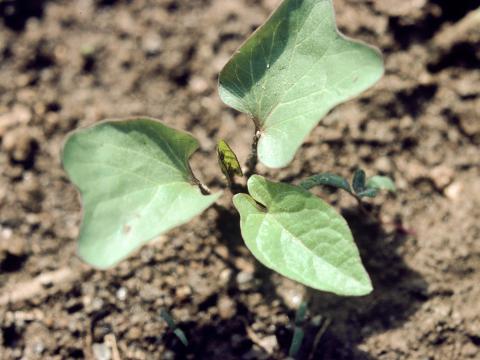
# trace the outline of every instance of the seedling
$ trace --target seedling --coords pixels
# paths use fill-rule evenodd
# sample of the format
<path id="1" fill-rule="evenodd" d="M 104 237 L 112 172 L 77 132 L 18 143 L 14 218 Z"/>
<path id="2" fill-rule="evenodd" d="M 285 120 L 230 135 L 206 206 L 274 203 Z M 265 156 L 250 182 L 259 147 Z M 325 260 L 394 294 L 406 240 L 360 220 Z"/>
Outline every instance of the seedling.
<path id="1" fill-rule="evenodd" d="M 305 138 L 322 117 L 336 105 L 362 92 L 374 84 L 383 74 L 383 59 L 376 49 L 345 37 L 337 30 L 331 0 L 285 0 L 266 22 L 240 48 L 221 71 L 219 79 L 219 95 L 226 104 L 250 116 L 255 126 L 252 149 L 245 171 L 248 177 L 247 188 L 234 195 L 233 202 L 241 217 L 240 228 L 246 245 L 261 263 L 287 277 L 313 288 L 341 295 L 358 296 L 367 294 L 373 289 L 347 223 L 334 208 L 308 191 L 314 185 L 327 185 L 341 188 L 359 199 L 375 196 L 380 188 L 394 189 L 391 180 L 381 177 L 366 179 L 363 171 L 356 172 L 352 186 L 338 175 L 326 174 L 316 175 L 302 182 L 300 186 L 271 181 L 255 173 L 257 161 L 273 169 L 289 165 Z M 80 257 L 90 264 L 103 269 L 113 266 L 144 244 L 175 227 L 187 222 L 210 206 L 221 196 L 220 192 L 212 194 L 194 175 L 188 159 L 200 145 L 192 135 L 171 128 L 154 119 L 143 118 L 101 122 L 89 128 L 76 131 L 68 139 L 63 150 L 63 164 L 70 178 L 80 191 L 83 202 L 83 221 L 80 229 L 78 249 Z M 229 187 L 233 189 L 234 177 L 243 174 L 235 153 L 224 141 L 218 144 L 219 163 Z"/>
<path id="2" fill-rule="evenodd" d="M 187 347 L 189 343 L 187 338 L 184 332 L 178 327 L 176 323 L 172 317 L 165 309 L 161 309 L 160 314 L 161 318 L 167 323 L 168 327 L 172 330 L 175 335 L 185 347 Z"/>
<path id="3" fill-rule="evenodd" d="M 294 327 L 294 331 L 291 343 L 289 349 L 289 357 L 295 357 L 299 351 L 304 337 L 304 331 L 302 327 L 305 319 L 307 308 L 307 302 L 302 302 L 298 308 L 295 315 Z"/>

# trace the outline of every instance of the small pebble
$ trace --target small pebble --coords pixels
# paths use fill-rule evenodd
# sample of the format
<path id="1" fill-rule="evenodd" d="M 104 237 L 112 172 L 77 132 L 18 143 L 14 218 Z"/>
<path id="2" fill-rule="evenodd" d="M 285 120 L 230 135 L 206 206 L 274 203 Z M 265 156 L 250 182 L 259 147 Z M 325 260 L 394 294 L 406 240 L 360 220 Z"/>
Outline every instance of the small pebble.
<path id="1" fill-rule="evenodd" d="M 193 76 L 195 77 L 192 77 L 189 83 L 190 88 L 194 93 L 199 94 L 204 93 L 207 89 L 208 91 L 208 83 L 204 78 L 197 76 Z"/>
<path id="2" fill-rule="evenodd" d="M 2 145 L 2 149 L 7 153 L 8 153 L 13 160 L 21 162 L 26 161 L 30 155 L 33 149 L 34 141 L 31 135 L 31 132 L 24 128 L 19 127 L 7 132 L 3 138 Z"/>
<path id="3" fill-rule="evenodd" d="M 297 309 L 300 305 L 302 301 L 305 296 L 305 288 L 299 284 L 293 282 L 287 281 L 285 286 L 278 288 L 277 292 L 279 296 L 287 306 L 291 309 Z"/>
<path id="4" fill-rule="evenodd" d="M 390 173 L 392 170 L 392 165 L 390 160 L 386 157 L 379 157 L 375 162 L 375 167 L 379 172 L 386 173 Z"/>
<path id="5" fill-rule="evenodd" d="M 104 305 L 104 301 L 100 298 L 94 298 L 91 305 L 92 305 L 92 310 L 94 310 L 94 311 L 102 309 Z"/>
<path id="6" fill-rule="evenodd" d="M 157 34 L 152 32 L 145 35 L 142 39 L 142 48 L 147 55 L 155 55 L 159 53 L 162 49 L 162 41 L 161 36 Z"/>
<path id="7" fill-rule="evenodd" d="M 228 258 L 229 254 L 228 248 L 226 246 L 222 245 L 219 245 L 215 247 L 215 251 L 221 258 L 226 259 Z"/>
<path id="8" fill-rule="evenodd" d="M 141 338 L 142 332 L 140 328 L 136 327 L 133 327 L 129 329 L 127 333 L 127 338 L 129 339 L 136 340 L 140 338 Z"/>
<path id="9" fill-rule="evenodd" d="M 188 285 L 184 285 L 179 287 L 176 289 L 176 299 L 180 301 L 182 301 L 186 299 L 190 296 L 192 292 L 190 287 Z"/>
<path id="10" fill-rule="evenodd" d="M 42 354 L 45 349 L 44 343 L 40 341 L 36 341 L 33 346 L 33 352 L 38 355 Z"/>
<path id="11" fill-rule="evenodd" d="M 459 182 L 454 182 L 445 188 L 444 192 L 447 198 L 451 200 L 457 200 L 460 196 L 463 190 L 463 184 Z"/>
<path id="12" fill-rule="evenodd" d="M 217 303 L 217 307 L 219 312 L 220 317 L 225 320 L 232 318 L 236 313 L 236 304 L 230 297 L 226 296 L 221 296 L 218 301 Z"/>
<path id="13" fill-rule="evenodd" d="M 452 181 L 454 176 L 454 172 L 451 168 L 441 165 L 439 165 L 431 170 L 430 174 L 433 181 L 436 187 L 441 190 L 445 189 Z"/>
<path id="14" fill-rule="evenodd" d="M 117 290 L 116 295 L 117 299 L 121 301 L 124 301 L 127 297 L 127 293 L 128 295 L 127 289 L 123 287 L 121 287 Z"/>
<path id="15" fill-rule="evenodd" d="M 239 257 L 235 259 L 235 266 L 242 272 L 244 272 L 253 273 L 255 270 L 254 264 L 250 261 L 247 260 L 242 257 Z"/>
<path id="16" fill-rule="evenodd" d="M 6 251 L 13 255 L 20 256 L 26 254 L 28 251 L 28 244 L 27 240 L 23 237 L 17 236 L 13 236 L 12 230 L 9 228 L 0 228 L 0 253 Z"/>
<path id="17" fill-rule="evenodd" d="M 12 128 L 17 127 L 22 124 L 26 124 L 31 121 L 32 116 L 31 112 L 26 106 L 22 105 L 15 105 L 11 111 L 7 113 L 0 115 L 0 137 L 6 133 L 8 128 Z"/>
<path id="18" fill-rule="evenodd" d="M 225 268 L 220 272 L 218 282 L 219 280 L 219 285 L 220 287 L 224 287 L 227 286 L 230 281 L 232 274 L 232 270 L 228 268 Z"/>
<path id="19" fill-rule="evenodd" d="M 97 360 L 110 360 L 111 358 L 111 352 L 109 348 L 105 344 L 101 343 L 96 343 L 92 345 L 92 349 L 94 357 Z"/>
<path id="20" fill-rule="evenodd" d="M 236 279 L 237 283 L 240 285 L 250 282 L 253 278 L 253 274 L 250 272 L 242 271 L 237 274 Z"/>

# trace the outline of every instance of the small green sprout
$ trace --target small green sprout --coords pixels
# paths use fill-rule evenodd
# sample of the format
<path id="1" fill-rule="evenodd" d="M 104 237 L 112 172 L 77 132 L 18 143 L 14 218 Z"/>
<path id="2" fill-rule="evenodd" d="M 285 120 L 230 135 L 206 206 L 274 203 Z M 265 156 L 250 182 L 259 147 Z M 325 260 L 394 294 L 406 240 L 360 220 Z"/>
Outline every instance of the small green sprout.
<path id="1" fill-rule="evenodd" d="M 219 77 L 219 95 L 226 104 L 250 116 L 255 127 L 252 148 L 245 169 L 248 186 L 240 191 L 233 191 L 234 176 L 242 177 L 244 173 L 233 150 L 223 140 L 218 143 L 217 153 L 220 167 L 227 180 L 227 187 L 234 192 L 233 202 L 240 215 L 240 227 L 245 244 L 262 264 L 287 277 L 312 288 L 347 296 L 361 296 L 372 292 L 372 284 L 363 264 L 347 222 L 334 208 L 307 190 L 314 186 L 325 185 L 343 189 L 358 199 L 375 196 L 380 189 L 394 190 L 393 182 L 388 178 L 377 176 L 367 179 L 362 169 L 355 173 L 352 186 L 342 177 L 328 173 L 316 175 L 302 182 L 299 186 L 271 181 L 257 174 L 256 167 L 258 160 L 271 169 L 289 165 L 307 135 L 333 107 L 359 94 L 374 84 L 383 75 L 383 62 L 380 52 L 374 48 L 342 36 L 336 26 L 332 0 L 285 0 L 267 21 L 250 37 L 225 66 Z M 192 135 L 173 129 L 154 119 L 143 117 L 133 119 L 105 121 L 75 132 L 67 138 L 62 157 L 64 168 L 81 193 L 83 205 L 83 216 L 78 243 L 80 257 L 91 265 L 104 269 L 115 265 L 147 242 L 192 219 L 210 206 L 221 196 L 220 192 L 213 194 L 194 175 L 189 159 L 200 145 Z"/>
<path id="2" fill-rule="evenodd" d="M 184 332 L 179 328 L 178 327 L 175 322 L 171 315 L 164 309 L 161 309 L 160 314 L 161 318 L 166 322 L 169 327 L 173 332 L 177 338 L 181 341 L 186 348 L 189 344 L 188 340 Z"/>
<path id="3" fill-rule="evenodd" d="M 395 185 L 392 179 L 386 176 L 373 176 L 367 180 L 365 172 L 361 169 L 357 169 L 354 174 L 351 186 L 348 181 L 343 177 L 335 174 L 327 173 L 318 174 L 310 177 L 302 181 L 299 186 L 307 190 L 309 190 L 316 186 L 328 186 L 344 190 L 358 200 L 360 200 L 364 197 L 374 198 L 378 195 L 379 191 L 384 190 L 395 193 L 396 189 Z"/>
<path id="4" fill-rule="evenodd" d="M 303 329 L 303 324 L 306 316 L 307 308 L 307 302 L 302 302 L 296 312 L 295 316 L 294 327 L 294 331 L 291 343 L 289 350 L 289 357 L 295 357 L 298 353 L 301 347 L 305 333 Z"/>

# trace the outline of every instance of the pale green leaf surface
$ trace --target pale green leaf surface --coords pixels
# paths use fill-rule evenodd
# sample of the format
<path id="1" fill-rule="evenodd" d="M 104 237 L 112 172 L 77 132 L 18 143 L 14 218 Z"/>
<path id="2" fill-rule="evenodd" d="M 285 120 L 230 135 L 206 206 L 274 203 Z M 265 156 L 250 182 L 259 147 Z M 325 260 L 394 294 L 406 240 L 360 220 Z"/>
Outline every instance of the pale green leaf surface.
<path id="1" fill-rule="evenodd" d="M 387 190 L 392 192 L 396 192 L 396 188 L 395 184 L 391 178 L 387 176 L 376 175 L 378 176 L 373 176 L 367 180 L 366 184 L 367 188 L 369 188 L 381 190 Z"/>
<path id="2" fill-rule="evenodd" d="M 228 105 L 251 116 L 256 122 L 261 132 L 258 148 L 259 160 L 267 166 L 276 168 L 286 166 L 292 159 L 305 138 L 327 112 L 336 105 L 360 93 L 375 83 L 383 73 L 383 62 L 380 53 L 375 49 L 364 44 L 350 40 L 339 33 L 336 26 L 332 0 L 285 0 L 264 25 L 259 28 L 236 53 L 221 72 L 219 82 L 219 91 L 221 99 Z"/>
<path id="3" fill-rule="evenodd" d="M 194 181 L 188 162 L 189 157 L 198 147 L 198 142 L 189 134 L 172 129 L 153 119 L 143 118 L 117 121 L 105 121 L 88 128 L 74 132 L 67 140 L 62 155 L 63 165 L 71 180 L 78 188 L 81 194 L 83 206 L 83 218 L 80 230 L 78 249 L 80 257 L 88 263 L 99 268 L 107 268 L 119 262 L 143 244 L 178 225 L 185 223 L 208 207 L 218 198 L 219 194 L 203 196 Z"/>
<path id="4" fill-rule="evenodd" d="M 248 190 L 250 194 L 237 194 L 234 198 L 234 204 L 241 216 L 241 232 L 246 245 L 257 259 L 266 266 L 289 278 L 316 289 L 335 293 L 341 295 L 361 296 L 371 292 L 372 286 L 369 277 L 362 264 L 359 253 L 347 223 L 332 207 L 317 197 L 297 186 L 271 182 L 255 174 L 248 181 Z"/>

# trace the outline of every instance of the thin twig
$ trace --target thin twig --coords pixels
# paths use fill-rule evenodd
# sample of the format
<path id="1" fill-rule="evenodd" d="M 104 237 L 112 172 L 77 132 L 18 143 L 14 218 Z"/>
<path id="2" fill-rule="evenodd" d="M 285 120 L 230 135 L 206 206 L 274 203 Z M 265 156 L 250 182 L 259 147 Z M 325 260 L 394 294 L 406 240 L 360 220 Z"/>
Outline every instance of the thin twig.
<path id="1" fill-rule="evenodd" d="M 210 189 L 204 184 L 195 176 L 191 167 L 190 168 L 190 164 L 188 164 L 188 166 L 191 176 L 191 180 L 193 184 L 198 186 L 200 190 L 203 195 L 210 195 L 211 193 Z"/>
<path id="2" fill-rule="evenodd" d="M 66 267 L 53 271 L 43 273 L 34 278 L 24 282 L 12 284 L 12 286 L 0 289 L 2 293 L 0 296 L 0 306 L 3 306 L 12 303 L 12 304 L 27 300 L 34 298 L 38 299 L 45 296 L 49 293 L 56 291 L 57 290 L 47 290 L 52 287 L 64 283 L 72 283 L 80 277 L 81 273 L 73 271 L 72 268 Z"/>
<path id="3" fill-rule="evenodd" d="M 385 221 L 378 215 L 376 216 L 371 212 L 366 209 L 364 205 L 365 204 L 360 197 L 353 193 L 350 193 L 356 200 L 358 204 L 358 208 L 363 215 L 368 218 L 370 222 L 375 223 L 383 227 L 386 226 L 393 226 L 396 232 L 399 232 L 407 235 L 416 236 L 416 233 L 413 229 L 405 228 L 401 222 L 399 223 L 395 221 Z"/>

